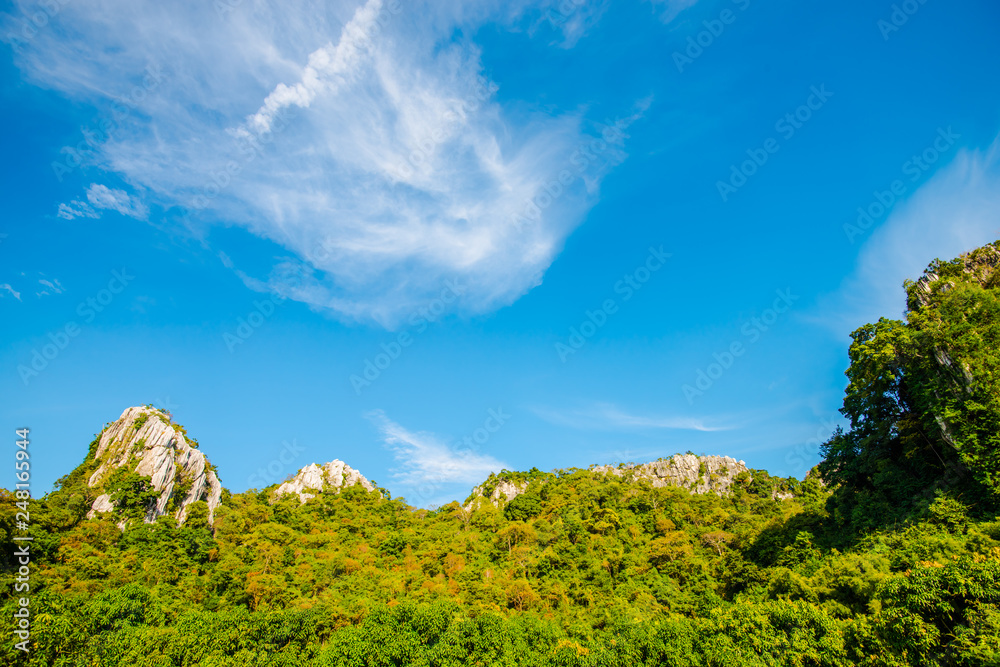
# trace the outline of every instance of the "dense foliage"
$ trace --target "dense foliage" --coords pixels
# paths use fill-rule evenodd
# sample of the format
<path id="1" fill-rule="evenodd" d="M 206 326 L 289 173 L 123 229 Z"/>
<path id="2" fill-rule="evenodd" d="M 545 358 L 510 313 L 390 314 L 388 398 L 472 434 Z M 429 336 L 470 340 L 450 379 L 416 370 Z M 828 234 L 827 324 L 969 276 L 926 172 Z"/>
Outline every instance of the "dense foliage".
<path id="1" fill-rule="evenodd" d="M 94 452 L 46 498 L 33 501 L 33 652 L 26 658 L 7 639 L 0 647 L 3 664 L 60 665 L 378 665 L 463 666 L 467 665 L 938 666 L 1000 665 L 1000 519 L 997 514 L 1000 407 L 1000 311 L 993 278 L 998 252 L 990 245 L 973 255 L 932 265 L 923 281 L 907 284 L 909 310 L 905 322 L 883 320 L 854 332 L 843 412 L 851 424 L 825 444 L 825 461 L 805 481 L 773 478 L 761 471 L 741 474 L 727 497 L 653 485 L 646 479 L 578 469 L 493 475 L 479 488 L 487 497 L 500 482 L 526 484 L 526 492 L 499 506 L 480 500 L 423 511 L 357 486 L 300 503 L 294 495 L 275 501 L 270 489 L 226 496 L 211 527 L 203 501 L 191 507 L 183 527 L 166 517 L 151 525 L 140 520 L 150 489 L 133 473 L 118 473 L 108 482 L 121 506 L 116 515 L 85 519 L 94 493 L 87 486 Z M 0 538 L 3 542 L 3 619 L 12 620 L 14 497 L 0 490 Z M 774 499 L 777 489 L 792 490 L 793 499 Z"/>
<path id="2" fill-rule="evenodd" d="M 927 506 L 939 492 L 945 492 L 970 506 L 989 509 L 1000 495 L 1000 280 L 1000 252 L 993 244 L 949 262 L 935 261 L 919 282 L 907 282 L 908 308 L 906 322 L 883 319 L 854 331 L 850 354 L 849 382 L 842 412 L 850 419 L 851 430 L 837 435 L 827 443 L 820 469 L 825 480 L 840 485 L 831 507 L 840 524 L 871 529 L 899 521 Z"/>

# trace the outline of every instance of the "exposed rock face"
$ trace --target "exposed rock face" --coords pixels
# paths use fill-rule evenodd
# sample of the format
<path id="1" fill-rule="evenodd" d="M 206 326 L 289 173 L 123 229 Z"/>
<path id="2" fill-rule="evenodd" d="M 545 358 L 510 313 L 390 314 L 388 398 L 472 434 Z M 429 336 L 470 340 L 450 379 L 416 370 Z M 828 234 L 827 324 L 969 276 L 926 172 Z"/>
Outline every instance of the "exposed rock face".
<path id="1" fill-rule="evenodd" d="M 961 255 L 954 261 L 961 263 L 961 273 L 964 279 L 971 282 L 975 282 L 984 287 L 992 286 L 995 273 L 1000 265 L 1000 247 L 1000 242 L 986 245 L 975 250 Z M 913 310 L 931 305 L 933 291 L 951 289 L 954 285 L 954 279 L 946 279 L 942 284 L 940 275 L 935 271 L 935 267 L 941 269 L 941 264 L 933 264 L 925 270 L 923 276 L 913 283 L 913 288 L 908 291 L 908 309 Z"/>
<path id="2" fill-rule="evenodd" d="M 88 480 L 88 487 L 103 489 L 114 471 L 125 466 L 148 479 L 159 495 L 143 519 L 150 524 L 168 513 L 168 506 L 173 497 L 178 522 L 184 523 L 189 505 L 203 499 L 208 505 L 210 523 L 221 500 L 222 486 L 205 455 L 190 445 L 182 433 L 175 428 L 164 413 L 149 407 L 130 407 L 123 412 L 120 418 L 102 432 L 96 454 L 98 467 Z M 115 509 L 108 493 L 103 493 L 94 501 L 88 517 Z"/>
<path id="3" fill-rule="evenodd" d="M 813 468 L 809 470 L 805 476 L 805 480 L 811 479 L 815 479 L 821 486 L 826 487 L 827 485 L 820 475 L 819 468 L 818 466 L 814 466 Z"/>
<path id="4" fill-rule="evenodd" d="M 679 486 L 698 494 L 711 492 L 721 495 L 727 494 L 736 477 L 741 473 L 749 471 L 744 462 L 736 460 L 730 457 L 685 455 L 677 454 L 668 459 L 636 465 L 622 467 L 602 466 L 595 466 L 590 470 L 622 476 L 629 472 L 639 479 L 649 479 L 654 487 Z"/>
<path id="5" fill-rule="evenodd" d="M 962 284 L 978 285 L 984 289 L 996 290 L 1000 281 L 1000 240 L 963 254 L 954 260 L 945 262 L 934 260 L 917 281 L 907 284 L 907 306 L 910 313 L 940 307 L 942 296 Z M 942 378 L 947 378 L 947 384 L 954 393 L 953 398 L 979 403 L 983 399 L 975 396 L 977 366 L 975 356 L 970 356 L 970 350 L 950 347 L 945 343 L 934 344 L 933 354 Z M 941 437 L 955 449 L 961 451 L 962 425 L 950 422 L 942 400 L 936 406 L 925 408 L 933 417 L 939 428 Z M 940 399 L 943 391 L 935 391 Z M 981 376 L 980 382 L 986 378 Z"/>
<path id="6" fill-rule="evenodd" d="M 375 492 L 375 486 L 358 471 L 341 461 L 336 459 L 322 466 L 314 463 L 300 469 L 294 477 L 277 488 L 274 493 L 275 500 L 285 494 L 297 494 L 302 504 L 314 497 L 315 493 L 328 492 L 339 493 L 342 488 L 349 487 L 359 483 L 367 492 Z"/>
<path id="7" fill-rule="evenodd" d="M 529 484 L 527 481 L 519 483 L 506 480 L 500 480 L 494 488 L 488 499 L 493 505 L 498 506 L 502 503 L 509 502 L 527 490 Z M 471 508 L 477 499 L 483 498 L 483 486 L 477 486 L 472 489 L 472 498 L 468 501 L 464 507 L 467 510 Z"/>
<path id="8" fill-rule="evenodd" d="M 491 501 L 498 501 L 501 497 L 508 501 L 512 500 L 517 496 L 525 492 L 528 486 L 528 482 L 517 483 L 506 481 L 501 481 L 495 488 L 491 495 Z"/>
<path id="9" fill-rule="evenodd" d="M 750 471 L 743 461 L 738 461 L 730 457 L 685 455 L 678 454 L 668 459 L 637 465 L 619 467 L 604 465 L 591 466 L 590 471 L 597 474 L 622 476 L 631 475 L 637 479 L 649 479 L 654 487 L 677 486 L 687 489 L 693 493 L 714 493 L 725 496 L 739 474 Z M 526 481 L 518 483 L 500 477 L 488 498 L 483 493 L 483 485 L 474 488 L 469 499 L 464 506 L 466 510 L 473 508 L 476 502 L 484 499 L 499 507 L 525 492 L 530 484 Z M 772 497 L 783 499 L 793 495 L 775 490 Z"/>

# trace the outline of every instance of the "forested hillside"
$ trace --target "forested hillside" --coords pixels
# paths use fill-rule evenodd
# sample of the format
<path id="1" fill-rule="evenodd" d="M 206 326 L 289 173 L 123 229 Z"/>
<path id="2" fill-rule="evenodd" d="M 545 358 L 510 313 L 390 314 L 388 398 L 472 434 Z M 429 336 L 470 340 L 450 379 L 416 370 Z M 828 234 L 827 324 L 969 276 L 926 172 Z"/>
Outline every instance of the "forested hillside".
<path id="1" fill-rule="evenodd" d="M 906 283 L 907 319 L 864 325 L 853 334 L 843 412 L 851 425 L 824 444 L 822 463 L 804 481 L 776 478 L 756 469 L 737 474 L 725 491 L 698 493 L 679 485 L 655 485 L 634 468 L 508 472 L 490 478 L 475 496 L 431 511 L 413 508 L 384 489 L 367 490 L 362 483 L 321 490 L 302 503 L 296 493 L 277 495 L 276 486 L 237 494 L 222 491 L 218 507 L 192 496 L 165 515 L 148 510 L 160 497 L 149 478 L 127 469 L 90 484 L 100 466 L 99 433 L 80 466 L 43 499 L 33 501 L 32 651 L 28 657 L 13 648 L 15 497 L 0 490 L 5 636 L 0 652 L 4 665 L 351 665 L 510 665 L 891 666 L 1000 665 L 1000 271 L 1000 250 L 993 244 L 951 261 L 933 263 L 919 281 Z M 490 493 L 503 481 L 521 490 L 512 500 Z M 86 518 L 104 493 L 114 509 Z"/>

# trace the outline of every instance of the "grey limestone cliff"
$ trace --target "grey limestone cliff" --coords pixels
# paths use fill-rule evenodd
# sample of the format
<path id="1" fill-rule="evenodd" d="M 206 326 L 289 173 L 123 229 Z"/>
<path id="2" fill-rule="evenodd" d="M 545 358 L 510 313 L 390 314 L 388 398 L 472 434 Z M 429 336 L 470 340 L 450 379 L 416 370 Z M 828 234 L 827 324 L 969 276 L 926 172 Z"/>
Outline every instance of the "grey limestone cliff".
<path id="1" fill-rule="evenodd" d="M 728 494 L 731 486 L 740 473 L 750 472 L 745 463 L 726 456 L 698 456 L 691 454 L 677 454 L 669 458 L 643 464 L 616 467 L 610 466 L 595 466 L 590 469 L 595 472 L 620 476 L 631 474 L 637 479 L 648 479 L 654 487 L 677 486 L 688 489 L 693 493 L 715 493 L 721 495 Z"/>
<path id="2" fill-rule="evenodd" d="M 189 505 L 203 499 L 208 507 L 210 523 L 221 500 L 222 490 L 221 482 L 204 454 L 191 445 L 179 426 L 173 424 L 165 413 L 152 407 L 144 406 L 127 408 L 118 420 L 107 426 L 101 434 L 95 457 L 97 467 L 88 480 L 88 487 L 104 490 L 94 502 L 87 517 L 91 518 L 98 513 L 112 512 L 115 508 L 107 485 L 116 469 L 125 468 L 147 478 L 158 495 L 145 512 L 144 520 L 149 523 L 155 522 L 157 518 L 173 512 L 181 524 L 185 521 Z"/>
<path id="3" fill-rule="evenodd" d="M 647 479 L 655 487 L 675 486 L 687 489 L 693 493 L 715 493 L 721 495 L 728 494 L 738 475 L 751 472 L 744 462 L 725 456 L 698 456 L 690 454 L 678 454 L 669 458 L 647 463 L 616 466 L 600 465 L 591 466 L 590 472 L 602 475 L 631 476 L 635 479 Z M 488 496 L 484 495 L 485 485 L 475 487 L 464 508 L 471 509 L 477 501 L 488 501 L 497 507 L 510 501 L 527 490 L 529 485 L 527 481 L 516 482 L 505 478 L 502 472 Z M 773 497 L 783 499 L 792 495 L 775 491 Z"/>
<path id="4" fill-rule="evenodd" d="M 321 466 L 314 463 L 300 469 L 293 478 L 283 483 L 275 490 L 274 495 L 275 500 L 286 494 L 296 494 L 302 504 L 314 497 L 317 493 L 328 492 L 339 493 L 341 489 L 359 484 L 368 492 L 376 491 L 375 486 L 358 471 L 341 461 L 336 459 Z"/>
<path id="5" fill-rule="evenodd" d="M 501 479 L 496 484 L 489 496 L 484 498 L 497 507 L 498 506 L 510 501 L 527 490 L 529 484 L 527 481 L 517 482 Z M 476 501 L 483 498 L 483 485 L 472 488 L 471 497 L 464 506 L 467 510 L 472 508 Z"/>

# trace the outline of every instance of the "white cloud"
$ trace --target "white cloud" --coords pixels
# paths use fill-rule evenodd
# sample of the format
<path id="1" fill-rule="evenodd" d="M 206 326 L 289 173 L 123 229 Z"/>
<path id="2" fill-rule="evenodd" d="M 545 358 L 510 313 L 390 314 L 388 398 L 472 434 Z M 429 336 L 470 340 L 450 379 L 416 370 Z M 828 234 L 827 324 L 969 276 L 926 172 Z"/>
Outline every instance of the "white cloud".
<path id="1" fill-rule="evenodd" d="M 148 209 L 142 202 L 120 189 L 113 189 L 101 184 L 90 184 L 86 194 L 87 202 L 72 200 L 69 204 L 61 203 L 56 216 L 68 220 L 83 217 L 95 219 L 101 217 L 101 210 L 114 210 L 122 215 L 142 220 L 148 218 Z"/>
<path id="2" fill-rule="evenodd" d="M 651 0 L 652 4 L 657 5 L 666 5 L 663 11 L 660 15 L 660 19 L 664 24 L 669 23 L 675 19 L 682 11 L 696 4 L 698 0 Z"/>
<path id="3" fill-rule="evenodd" d="M 609 0 L 542 0 L 537 8 L 539 13 L 528 32 L 532 36 L 545 27 L 554 30 L 561 34 L 561 39 L 552 44 L 565 49 L 573 48 L 600 20 L 611 4 Z"/>
<path id="4" fill-rule="evenodd" d="M 0 290 L 5 290 L 12 295 L 19 301 L 21 301 L 21 294 L 15 290 L 10 284 L 5 283 L 0 285 Z M 2 292 L 0 292 L 0 296 L 2 296 Z"/>
<path id="5" fill-rule="evenodd" d="M 950 259 L 1000 237 L 1000 136 L 984 151 L 962 149 L 950 164 L 941 169 L 892 212 L 883 224 L 875 230 L 861 248 L 855 270 L 836 293 L 818 302 L 818 308 L 808 319 L 830 328 L 838 335 L 843 335 L 866 323 L 877 321 L 878 317 L 901 318 L 905 309 L 904 279 L 919 279 L 924 268 L 934 259 Z"/>
<path id="6" fill-rule="evenodd" d="M 594 429 L 609 430 L 640 430 L 644 429 L 661 430 L 690 430 L 708 432 L 731 430 L 737 426 L 709 423 L 702 419 L 684 416 L 644 415 L 631 414 L 611 404 L 605 403 L 596 403 L 583 409 L 555 410 L 544 408 L 534 408 L 533 412 L 550 423 L 586 430 Z"/>
<path id="7" fill-rule="evenodd" d="M 436 435 L 424 432 L 414 433 L 391 420 L 379 409 L 366 415 L 378 429 L 384 444 L 392 450 L 401 467 L 393 472 L 395 479 L 402 484 L 419 487 L 454 483 L 479 484 L 492 472 L 498 472 L 507 466 L 489 455 L 479 454 L 467 448 L 456 450 L 440 440 Z"/>
<path id="8" fill-rule="evenodd" d="M 109 188 L 100 184 L 92 184 L 87 192 L 87 198 L 91 205 L 99 209 L 114 210 L 122 215 L 139 219 L 145 219 L 149 212 L 139 200 L 134 199 L 122 190 Z"/>
<path id="9" fill-rule="evenodd" d="M 48 295 L 52 293 L 59 294 L 63 293 L 65 289 L 57 279 L 51 281 L 43 278 L 37 281 L 46 288 L 40 292 L 36 292 L 36 296 L 42 297 L 40 296 Z"/>
<path id="10" fill-rule="evenodd" d="M 46 30 L 40 31 L 17 62 L 31 79 L 112 113 L 111 99 L 127 111 L 110 139 L 99 147 L 99 164 L 145 192 L 150 203 L 186 205 L 204 223 L 236 224 L 287 249 L 299 261 L 300 286 L 285 291 L 297 300 L 356 319 L 372 319 L 391 326 L 439 292 L 445 279 L 461 278 L 470 288 L 455 307 L 466 313 L 487 312 L 512 302 L 538 284 L 567 237 L 594 204 L 603 173 L 624 159 L 624 132 L 610 132 L 600 140 L 606 125 L 584 122 L 577 112 L 554 116 L 513 100 L 498 102 L 495 84 L 484 79 L 479 47 L 468 39 L 487 20 L 513 26 L 531 3 L 441 1 L 423 4 L 324 2 L 313 0 L 243 3 L 220 16 L 212 2 L 184 7 L 105 0 L 65 6 Z M 63 217 L 89 216 L 90 209 L 74 201 L 59 210 Z M 258 283 L 280 288 L 285 274 L 257 275 Z M 532 213 L 522 224 L 511 224 L 514 215 Z M 557 182 L 565 169 L 569 185 Z"/>
<path id="11" fill-rule="evenodd" d="M 69 204 L 65 203 L 60 203 L 56 216 L 68 220 L 72 220 L 78 218 L 90 218 L 95 219 L 100 218 L 100 213 L 88 204 L 77 200 L 72 200 Z"/>

